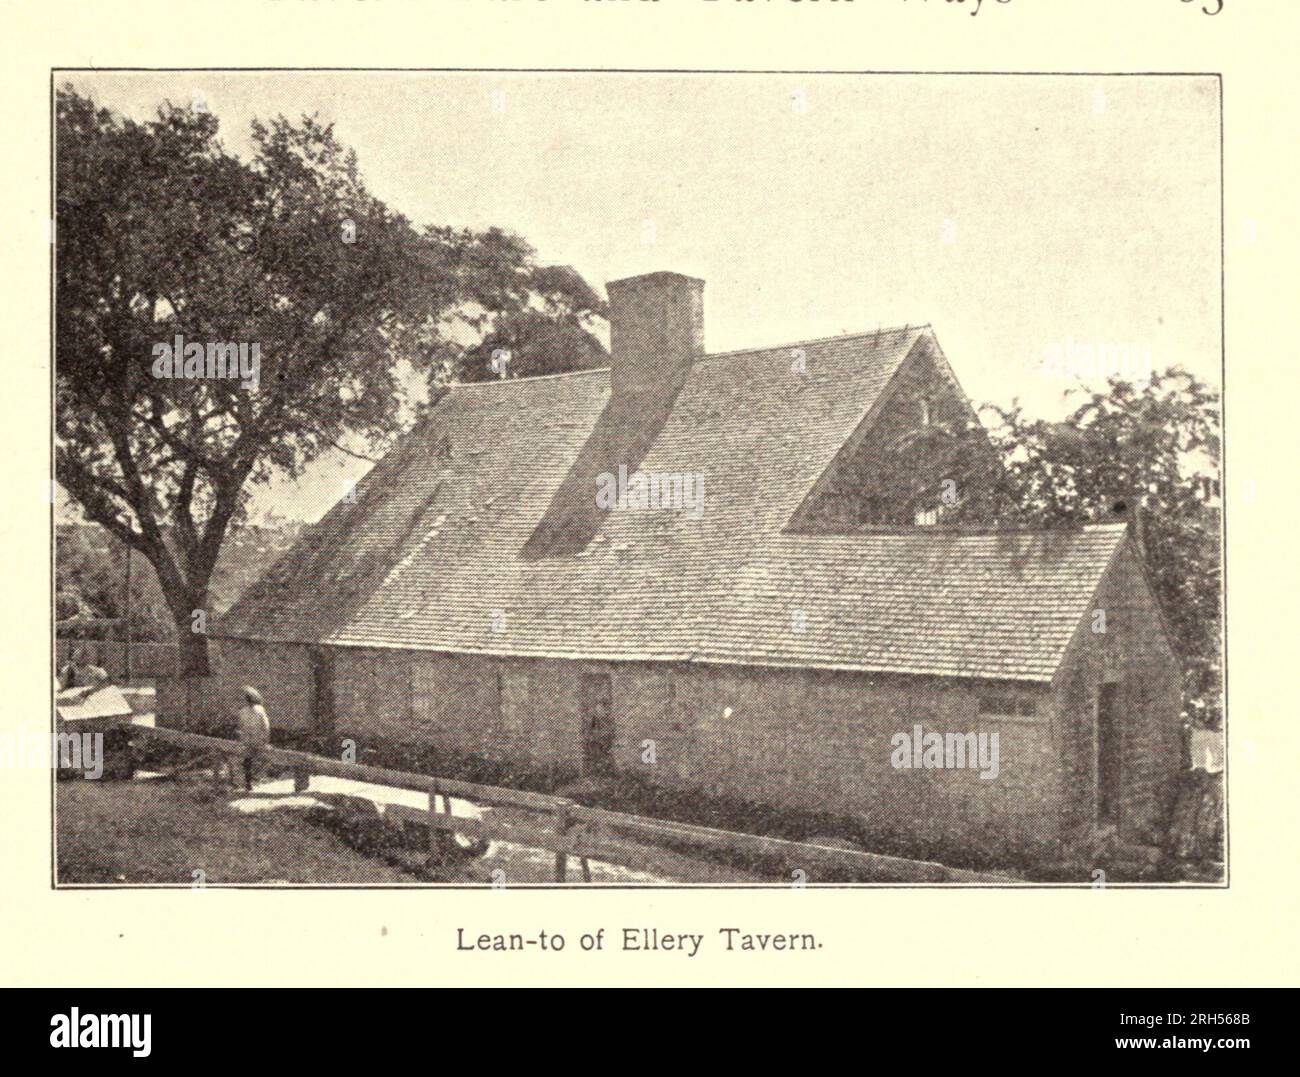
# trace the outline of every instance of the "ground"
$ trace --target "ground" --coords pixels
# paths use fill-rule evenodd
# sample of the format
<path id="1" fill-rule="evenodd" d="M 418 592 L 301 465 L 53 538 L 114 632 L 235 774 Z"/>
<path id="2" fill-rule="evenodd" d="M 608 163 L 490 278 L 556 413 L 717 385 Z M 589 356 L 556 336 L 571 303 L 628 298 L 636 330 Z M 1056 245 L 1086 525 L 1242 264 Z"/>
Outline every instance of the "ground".
<path id="1" fill-rule="evenodd" d="M 314 775 L 306 792 L 294 793 L 292 778 L 260 780 L 251 794 L 234 788 L 217 791 L 207 768 L 172 776 L 144 776 L 132 781 L 62 781 L 57 783 L 58 875 L 59 883 L 194 884 L 198 870 L 207 885 L 274 883 L 351 884 L 418 884 L 428 880 L 423 871 L 426 848 L 421 843 L 394 844 L 399 831 L 370 825 L 394 805 L 427 810 L 426 794 Z M 550 851 L 494 840 L 483 857 L 452 862 L 438 870 L 436 882 L 504 885 L 553 883 L 555 856 Z M 594 861 L 588 865 L 592 883 L 650 883 L 754 880 L 737 870 L 655 849 L 662 875 Z M 453 798 L 452 814 L 476 817 L 483 809 Z M 578 862 L 570 861 L 569 880 L 576 883 L 580 876 Z"/>
<path id="2" fill-rule="evenodd" d="M 411 882 L 409 874 L 353 850 L 328 831 L 293 813 L 241 813 L 215 794 L 210 784 L 195 779 L 122 782 L 73 780 L 57 782 L 58 878 L 61 883 L 194 884 L 200 870 L 207 885 L 270 882 L 339 884 Z"/>

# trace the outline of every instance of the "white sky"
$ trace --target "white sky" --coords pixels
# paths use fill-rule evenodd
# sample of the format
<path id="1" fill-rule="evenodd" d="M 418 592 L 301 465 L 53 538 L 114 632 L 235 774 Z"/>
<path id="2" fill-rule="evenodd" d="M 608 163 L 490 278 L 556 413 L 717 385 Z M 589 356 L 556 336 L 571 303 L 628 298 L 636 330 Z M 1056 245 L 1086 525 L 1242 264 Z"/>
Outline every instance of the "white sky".
<path id="1" fill-rule="evenodd" d="M 680 75 L 291 72 L 245 73 L 116 73 L 71 74 L 65 79 L 117 110 L 143 119 L 166 97 L 184 103 L 200 93 L 222 122 L 223 140 L 236 153 L 246 152 L 251 117 L 314 112 L 334 122 L 341 141 L 354 147 L 371 190 L 417 223 L 504 227 L 518 232 L 536 247 L 541 262 L 571 264 L 594 284 L 656 268 L 705 278 L 705 332 L 709 351 L 779 344 L 903 323 L 930 322 L 966 391 L 976 402 L 1022 400 L 1031 412 L 1059 416 L 1065 382 L 1044 360 L 1072 346 L 1126 348 L 1138 365 L 1179 363 L 1214 385 L 1219 385 L 1219 110 L 1217 82 L 1207 77 Z M 338 496 L 335 488 L 294 497 L 310 517 Z"/>

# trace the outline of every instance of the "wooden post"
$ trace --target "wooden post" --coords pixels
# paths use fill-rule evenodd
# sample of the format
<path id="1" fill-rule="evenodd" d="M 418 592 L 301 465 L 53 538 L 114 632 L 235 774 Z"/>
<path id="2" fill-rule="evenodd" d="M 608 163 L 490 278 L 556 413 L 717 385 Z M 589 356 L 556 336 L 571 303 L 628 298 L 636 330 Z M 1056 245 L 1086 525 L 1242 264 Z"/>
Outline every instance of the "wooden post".
<path id="1" fill-rule="evenodd" d="M 294 792 L 304 792 L 308 790 L 310 781 L 310 770 L 304 765 L 294 768 Z"/>
<path id="2" fill-rule="evenodd" d="M 589 860 L 585 856 L 579 859 L 582 873 L 583 881 L 590 883 L 592 879 Z"/>
<path id="3" fill-rule="evenodd" d="M 132 549 L 130 545 L 124 543 L 125 557 L 123 612 L 124 631 L 123 635 L 124 679 L 129 683 L 132 679 L 131 648 L 131 589 Z"/>
<path id="4" fill-rule="evenodd" d="M 136 751 L 134 742 L 129 728 L 123 731 L 121 752 L 122 756 L 122 767 L 124 776 L 129 782 L 134 780 L 136 768 Z"/>
<path id="5" fill-rule="evenodd" d="M 432 876 L 437 869 L 441 867 L 443 860 L 442 830 L 436 825 L 438 818 L 442 813 L 440 809 L 440 801 L 436 783 L 430 783 L 428 795 L 428 816 L 429 820 L 428 833 L 428 849 L 426 863 L 426 874 Z"/>
<path id="6" fill-rule="evenodd" d="M 556 812 L 556 833 L 561 842 L 564 840 L 569 824 L 569 816 L 568 805 L 563 805 Z M 554 877 L 556 882 L 566 882 L 567 856 L 564 851 L 557 851 L 555 861 Z"/>

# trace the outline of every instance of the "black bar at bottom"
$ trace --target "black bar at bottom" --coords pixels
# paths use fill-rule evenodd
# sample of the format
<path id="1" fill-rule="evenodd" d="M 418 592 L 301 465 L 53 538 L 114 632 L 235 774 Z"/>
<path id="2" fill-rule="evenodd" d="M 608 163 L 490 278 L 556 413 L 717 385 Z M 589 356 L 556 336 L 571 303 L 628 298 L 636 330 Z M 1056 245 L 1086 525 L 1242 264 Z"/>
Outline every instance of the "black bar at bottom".
<path id="1" fill-rule="evenodd" d="M 674 1055 L 700 1033 L 733 1041 L 733 1050 L 790 1050 L 810 1060 L 837 1041 L 865 1059 L 885 1048 L 921 1059 L 1064 1058 L 1081 1061 L 1124 1055 L 1204 1055 L 1223 1062 L 1233 1055 L 1286 1046 L 1286 1034 L 1294 1032 L 1294 989 L 870 989 L 862 1000 L 849 1004 L 858 1016 L 849 1027 L 826 1021 L 824 1004 L 810 1002 L 806 1013 L 788 997 L 770 1003 L 774 1022 L 760 1025 L 748 1013 L 743 1028 L 764 1028 L 760 1039 L 749 1040 L 740 1026 L 706 1028 L 671 1006 L 665 1013 L 619 1007 L 619 1021 L 574 1020 L 570 1002 L 550 1013 L 545 1005 L 498 1008 L 475 992 L 444 992 L 435 1001 L 427 989 L 91 989 L 6 990 L 0 998 L 0 1026 L 6 1044 L 96 1064 L 112 1055 L 133 1062 L 195 1062 L 213 1049 L 241 1051 L 262 1070 L 277 1061 L 326 1064 L 334 1069 L 351 1060 L 379 1064 L 412 1035 L 427 1048 L 478 1041 L 481 1049 L 495 1052 L 504 1028 L 493 1034 L 492 1026 L 505 1021 L 508 1041 L 526 1043 L 530 1034 L 574 1036 L 574 1049 L 590 1050 L 592 1038 L 614 1045 L 626 1036 L 652 1050 L 645 1037 L 677 1039 Z M 752 993 L 746 1009 L 764 1008 Z"/>

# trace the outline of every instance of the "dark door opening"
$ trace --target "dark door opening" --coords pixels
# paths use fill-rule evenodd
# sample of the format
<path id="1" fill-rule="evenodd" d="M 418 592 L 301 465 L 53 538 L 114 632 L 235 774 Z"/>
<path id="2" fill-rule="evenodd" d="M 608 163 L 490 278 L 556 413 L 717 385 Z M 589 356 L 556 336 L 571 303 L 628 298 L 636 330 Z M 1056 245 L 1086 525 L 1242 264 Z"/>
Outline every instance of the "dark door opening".
<path id="1" fill-rule="evenodd" d="M 332 734 L 334 730 L 334 676 L 332 651 L 325 648 L 312 648 L 310 655 L 312 678 L 311 720 L 313 731 L 318 734 Z"/>
<path id="2" fill-rule="evenodd" d="M 584 771 L 588 773 L 610 773 L 613 769 L 613 753 L 614 729 L 612 699 L 612 678 L 608 672 L 586 672 L 582 675 L 581 702 L 583 715 L 582 750 Z"/>
<path id="3" fill-rule="evenodd" d="M 1105 823 L 1119 823 L 1122 767 L 1120 721 L 1118 711 L 1118 684 L 1110 683 L 1102 685 L 1099 692 L 1097 712 L 1097 788 L 1099 821 Z"/>

